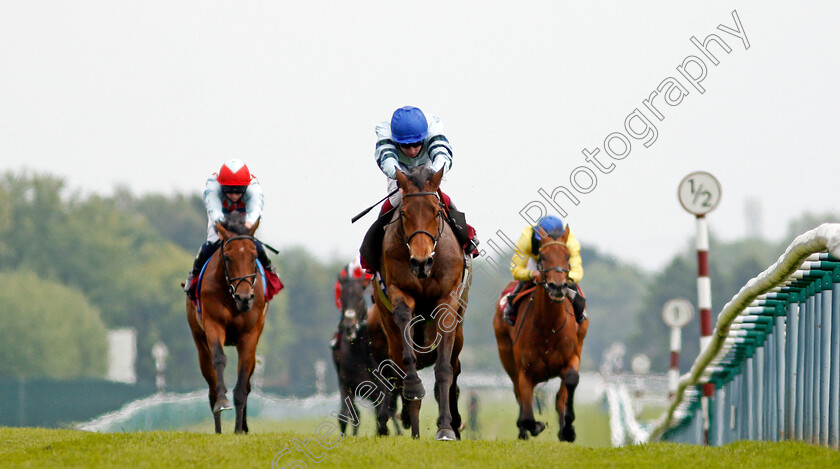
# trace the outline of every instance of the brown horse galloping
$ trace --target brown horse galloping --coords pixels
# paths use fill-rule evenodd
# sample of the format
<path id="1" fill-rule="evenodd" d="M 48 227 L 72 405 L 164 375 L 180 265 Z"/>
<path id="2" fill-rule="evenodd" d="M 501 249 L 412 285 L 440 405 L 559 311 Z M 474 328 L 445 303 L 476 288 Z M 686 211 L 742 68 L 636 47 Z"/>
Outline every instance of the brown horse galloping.
<path id="1" fill-rule="evenodd" d="M 428 169 L 419 167 L 407 173 L 397 172 L 397 180 L 402 191 L 402 203 L 385 231 L 381 260 L 381 270 L 392 312 L 381 295 L 374 295 L 379 319 L 386 337 L 390 358 L 405 376 L 397 383 L 402 385 L 404 412 L 410 421 L 413 438 L 419 438 L 419 409 L 425 390 L 416 370 L 435 363 L 435 395 L 439 401 L 438 440 L 457 440 L 461 419 L 457 406 L 457 378 L 460 373 L 459 354 L 463 345 L 462 318 L 470 278 L 464 279 L 465 259 L 461 247 L 446 220 L 445 208 L 437 194 L 444 170 L 433 173 Z"/>
<path id="2" fill-rule="evenodd" d="M 543 231 L 539 250 L 538 265 L 542 278 L 534 291 L 519 304 L 516 324 L 512 327 L 504 322 L 498 301 L 493 323 L 501 362 L 512 381 L 520 412 L 517 423 L 520 439 L 528 439 L 528 433 L 535 437 L 545 429 L 545 423 L 535 421 L 533 410 L 533 392 L 535 385 L 555 377 L 562 377 L 562 383 L 557 393 L 555 403 L 560 425 L 558 436 L 561 441 L 575 441 L 573 400 L 575 389 L 579 381 L 580 354 L 588 326 L 588 319 L 580 325 L 576 323 L 571 300 L 565 296 L 565 289 L 568 279 L 570 253 L 565 245 L 570 232 L 567 228 L 563 234 L 553 233 L 554 239 Z"/>
<path id="3" fill-rule="evenodd" d="M 214 417 L 216 433 L 221 433 L 220 412 L 233 408 L 226 396 L 226 388 L 223 375 L 227 359 L 222 346 L 235 346 L 238 353 L 237 383 L 234 389 L 235 419 L 235 433 L 247 433 L 246 402 L 251 389 L 249 381 L 255 366 L 255 352 L 263 327 L 268 304 L 264 296 L 263 282 L 258 270 L 256 240 L 252 237 L 260 222 L 249 229 L 245 228 L 243 220 L 231 218 L 223 224 L 219 222 L 216 226 L 221 242 L 221 247 L 210 259 L 205 269 L 198 294 L 202 315 L 198 316 L 196 305 L 188 298 L 186 304 L 188 321 L 197 347 L 201 371 L 209 386 L 209 400 Z"/>

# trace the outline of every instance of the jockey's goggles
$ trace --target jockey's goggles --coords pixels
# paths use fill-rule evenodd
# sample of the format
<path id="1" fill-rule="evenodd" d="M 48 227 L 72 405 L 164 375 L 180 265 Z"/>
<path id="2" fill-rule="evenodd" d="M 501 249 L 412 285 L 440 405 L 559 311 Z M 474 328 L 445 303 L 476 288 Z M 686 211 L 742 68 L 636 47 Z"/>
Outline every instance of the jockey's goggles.
<path id="1" fill-rule="evenodd" d="M 417 142 L 404 144 L 399 144 L 400 147 L 405 148 L 415 148 L 420 147 L 423 145 L 424 141 L 423 142 L 422 140 Z"/>
<path id="2" fill-rule="evenodd" d="M 240 194 L 244 194 L 249 186 L 222 186 L 222 193 Z"/>

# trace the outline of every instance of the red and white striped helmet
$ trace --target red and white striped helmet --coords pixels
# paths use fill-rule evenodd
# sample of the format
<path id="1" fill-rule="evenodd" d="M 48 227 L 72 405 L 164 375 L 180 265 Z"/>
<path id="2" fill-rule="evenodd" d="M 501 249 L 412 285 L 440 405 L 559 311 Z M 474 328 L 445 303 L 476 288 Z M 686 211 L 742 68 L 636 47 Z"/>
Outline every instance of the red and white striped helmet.
<path id="1" fill-rule="evenodd" d="M 240 160 L 236 159 L 232 159 L 225 162 L 220 169 L 217 175 L 217 180 L 223 189 L 235 187 L 241 188 L 244 190 L 251 182 L 252 176 L 247 166 Z"/>

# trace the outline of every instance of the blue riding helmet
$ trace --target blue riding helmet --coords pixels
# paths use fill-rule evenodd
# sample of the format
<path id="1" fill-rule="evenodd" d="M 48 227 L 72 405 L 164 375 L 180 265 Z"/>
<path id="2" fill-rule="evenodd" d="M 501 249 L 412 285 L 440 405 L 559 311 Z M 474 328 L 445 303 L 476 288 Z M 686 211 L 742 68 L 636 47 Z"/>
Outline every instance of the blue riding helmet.
<path id="1" fill-rule="evenodd" d="M 562 233 L 564 230 L 564 225 L 562 221 L 558 218 L 552 215 L 548 215 L 540 219 L 536 225 L 534 230 L 535 236 L 538 240 L 541 240 L 541 236 L 538 228 L 542 228 L 546 233 L 550 234 L 556 230 Z"/>
<path id="2" fill-rule="evenodd" d="M 406 106 L 398 109 L 393 113 L 390 126 L 393 141 L 399 144 L 409 144 L 419 142 L 424 140 L 428 133 L 428 124 L 425 116 L 422 111 L 418 108 L 410 106 Z"/>

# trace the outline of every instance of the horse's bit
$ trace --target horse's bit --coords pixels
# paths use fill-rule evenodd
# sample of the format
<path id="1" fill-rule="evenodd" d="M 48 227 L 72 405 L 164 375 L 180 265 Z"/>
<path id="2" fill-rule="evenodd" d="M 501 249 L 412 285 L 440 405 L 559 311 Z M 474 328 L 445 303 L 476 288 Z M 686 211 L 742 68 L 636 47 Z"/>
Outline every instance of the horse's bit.
<path id="1" fill-rule="evenodd" d="M 238 235 L 225 239 L 222 245 L 222 255 L 225 278 L 228 284 L 231 295 L 235 297 L 235 293 L 240 283 L 244 281 L 247 282 L 252 290 L 254 289 L 258 270 L 255 259 L 255 273 L 239 277 L 230 278 L 227 265 L 228 261 L 228 257 L 224 252 L 225 247 L 230 241 L 240 239 L 247 239 L 253 241 L 256 247 L 256 241 L 252 236 L 246 235 Z M 235 286 L 232 282 L 236 282 Z"/>
<path id="2" fill-rule="evenodd" d="M 430 257 L 434 256 L 437 243 L 443 231 L 442 214 L 444 207 L 437 192 L 417 192 L 402 195 L 403 198 L 414 196 L 423 196 L 434 195 L 438 200 L 439 206 L 435 218 L 438 218 L 438 231 L 437 236 L 433 235 L 429 232 L 424 230 L 417 230 L 405 239 L 405 243 L 410 252 L 410 242 L 413 237 L 418 234 L 424 234 L 433 239 L 433 248 Z M 400 219 L 404 218 L 405 214 L 404 210 L 400 208 Z"/>

